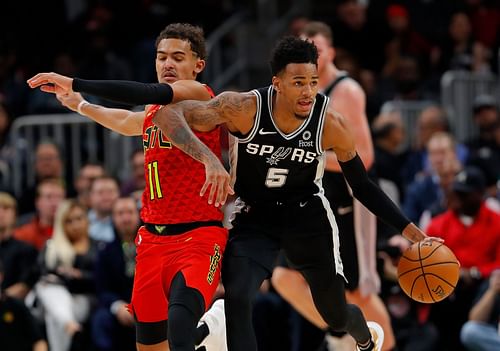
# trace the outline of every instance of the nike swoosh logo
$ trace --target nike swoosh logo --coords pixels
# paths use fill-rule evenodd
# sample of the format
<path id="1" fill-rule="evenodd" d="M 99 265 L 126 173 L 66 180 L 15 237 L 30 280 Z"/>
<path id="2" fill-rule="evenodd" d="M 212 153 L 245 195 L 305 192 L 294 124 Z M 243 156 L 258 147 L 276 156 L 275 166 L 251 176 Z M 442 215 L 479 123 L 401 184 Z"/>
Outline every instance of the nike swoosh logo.
<path id="1" fill-rule="evenodd" d="M 278 133 L 274 131 L 265 131 L 263 130 L 265 129 L 261 128 L 258 133 L 261 135 L 265 135 L 276 134 Z"/>
<path id="2" fill-rule="evenodd" d="M 299 202 L 299 206 L 301 207 L 305 207 L 307 205 L 308 201 L 304 201 L 306 202 L 301 203 L 303 202 Z"/>
<path id="3" fill-rule="evenodd" d="M 351 206 L 347 206 L 345 207 L 338 207 L 337 211 L 339 215 L 344 215 L 349 213 L 353 211 L 353 207 Z"/>

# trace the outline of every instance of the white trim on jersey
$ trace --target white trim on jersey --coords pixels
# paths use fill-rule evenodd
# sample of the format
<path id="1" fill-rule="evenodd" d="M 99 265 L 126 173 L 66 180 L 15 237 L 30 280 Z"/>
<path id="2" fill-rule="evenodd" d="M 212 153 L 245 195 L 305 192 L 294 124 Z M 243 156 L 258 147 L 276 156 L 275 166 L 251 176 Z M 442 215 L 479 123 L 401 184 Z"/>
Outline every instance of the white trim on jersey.
<path id="1" fill-rule="evenodd" d="M 272 105 L 273 91 L 273 86 L 270 86 L 268 90 L 268 109 L 272 124 L 273 124 L 276 130 L 284 139 L 289 140 L 293 139 L 293 138 L 299 134 L 307 127 L 309 123 L 312 118 L 313 113 L 316 102 L 316 98 L 314 101 L 309 115 L 306 120 L 302 123 L 300 127 L 294 131 L 288 134 L 283 133 L 274 122 Z"/>
<path id="2" fill-rule="evenodd" d="M 316 147 L 318 155 L 321 155 L 325 151 L 322 146 L 322 140 L 324 124 L 326 118 L 326 114 L 327 108 L 329 104 L 330 98 L 326 96 L 322 107 L 320 116 L 319 118 L 317 131 L 316 138 Z"/>
<path id="3" fill-rule="evenodd" d="M 324 172 L 325 155 L 323 154 L 317 157 L 318 161 L 317 171 L 314 182 L 319 187 L 319 192 L 314 195 L 317 196 L 321 199 L 323 206 L 327 214 L 327 217 L 330 223 L 332 231 L 333 249 L 333 253 L 334 257 L 336 273 L 340 275 L 347 281 L 343 271 L 343 265 L 342 260 L 340 254 L 340 245 L 339 232 L 338 227 L 336 223 L 335 217 L 328 200 L 324 194 L 324 189 L 322 185 L 322 179 Z"/>
<path id="4" fill-rule="evenodd" d="M 237 167 L 238 155 L 238 141 L 236 137 L 229 133 L 228 138 L 228 144 L 229 148 L 228 152 L 229 156 L 230 174 L 230 184 L 233 189 L 236 182 Z"/>
<path id="5" fill-rule="evenodd" d="M 253 138 L 257 132 L 260 122 L 261 114 L 262 98 L 259 92 L 255 89 L 250 92 L 256 95 L 256 106 L 257 110 L 253 126 L 248 135 L 246 138 L 237 138 L 238 143 L 246 143 L 253 139 Z"/>

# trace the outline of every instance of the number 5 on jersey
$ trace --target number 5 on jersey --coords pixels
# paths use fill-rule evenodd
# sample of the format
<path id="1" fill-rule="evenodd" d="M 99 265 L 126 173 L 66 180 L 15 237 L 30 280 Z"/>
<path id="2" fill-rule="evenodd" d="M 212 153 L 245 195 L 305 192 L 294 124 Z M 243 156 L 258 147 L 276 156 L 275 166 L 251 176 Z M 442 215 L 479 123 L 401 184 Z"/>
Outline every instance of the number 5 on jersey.
<path id="1" fill-rule="evenodd" d="M 266 178 L 265 185 L 270 188 L 274 188 L 281 187 L 285 184 L 287 177 L 288 172 L 289 174 L 289 169 L 276 168 L 272 167 L 267 170 L 269 171 L 268 172 Z"/>
<path id="2" fill-rule="evenodd" d="M 149 184 L 150 200 L 154 200 L 156 194 L 156 198 L 160 199 L 163 197 L 160 184 L 158 166 L 158 161 L 154 161 L 150 163 L 148 163 L 148 174 Z"/>

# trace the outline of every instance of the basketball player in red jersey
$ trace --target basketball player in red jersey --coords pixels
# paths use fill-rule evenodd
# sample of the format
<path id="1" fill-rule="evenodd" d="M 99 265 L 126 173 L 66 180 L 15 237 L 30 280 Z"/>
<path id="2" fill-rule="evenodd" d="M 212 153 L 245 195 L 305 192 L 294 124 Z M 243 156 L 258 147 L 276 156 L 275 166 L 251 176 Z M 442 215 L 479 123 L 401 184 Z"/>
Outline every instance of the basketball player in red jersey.
<path id="1" fill-rule="evenodd" d="M 179 130 L 183 138 L 177 138 L 176 129 L 169 132 L 169 139 L 152 123 L 152 119 L 162 105 L 149 106 L 144 112 L 132 112 L 120 109 L 112 109 L 89 103 L 82 98 L 78 91 L 118 100 L 123 89 L 129 93 L 127 82 L 107 81 L 88 81 L 66 77 L 53 73 L 40 73 L 28 81 L 32 88 L 40 86 L 43 91 L 55 93 L 63 105 L 88 117 L 108 128 L 125 135 L 142 135 L 145 155 L 145 167 L 146 187 L 143 194 L 141 216 L 144 223 L 136 236 L 137 262 L 133 293 L 130 308 L 136 317 L 137 345 L 139 351 L 194 350 L 197 323 L 211 302 L 220 277 L 220 264 L 227 240 L 227 230 L 222 227 L 223 215 L 219 207 L 232 191 L 229 185 L 229 176 L 220 161 L 221 154 L 219 128 L 205 127 L 196 128 L 196 132 L 188 137 L 198 137 L 204 144 L 176 143 L 176 139 L 186 141 L 186 129 Z M 133 91 L 139 101 L 144 101 L 145 95 L 164 104 L 174 103 L 185 99 L 208 100 L 214 95 L 208 87 L 195 81 L 196 76 L 204 69 L 206 52 L 202 29 L 188 24 L 170 24 L 162 31 L 157 39 L 156 69 L 159 82 L 153 89 L 142 86 Z M 195 160 L 183 152 L 194 154 Z"/>

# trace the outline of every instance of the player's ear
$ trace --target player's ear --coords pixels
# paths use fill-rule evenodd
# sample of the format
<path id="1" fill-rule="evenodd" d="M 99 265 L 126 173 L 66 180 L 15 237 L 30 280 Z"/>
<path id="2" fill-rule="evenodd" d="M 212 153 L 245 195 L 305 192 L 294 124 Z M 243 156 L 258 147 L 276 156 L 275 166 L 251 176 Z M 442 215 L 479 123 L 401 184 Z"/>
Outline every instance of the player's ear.
<path id="1" fill-rule="evenodd" d="M 272 84 L 275 91 L 279 93 L 280 91 L 280 80 L 277 76 L 273 76 L 272 80 Z"/>
<path id="2" fill-rule="evenodd" d="M 331 61 L 333 61 L 335 59 L 336 55 L 336 49 L 333 47 L 332 47 L 328 50 L 330 51 Z"/>
<path id="3" fill-rule="evenodd" d="M 204 69 L 206 64 L 206 61 L 204 60 L 198 59 L 200 60 L 197 60 L 194 71 L 195 71 L 196 75 L 197 74 L 201 73 Z"/>

